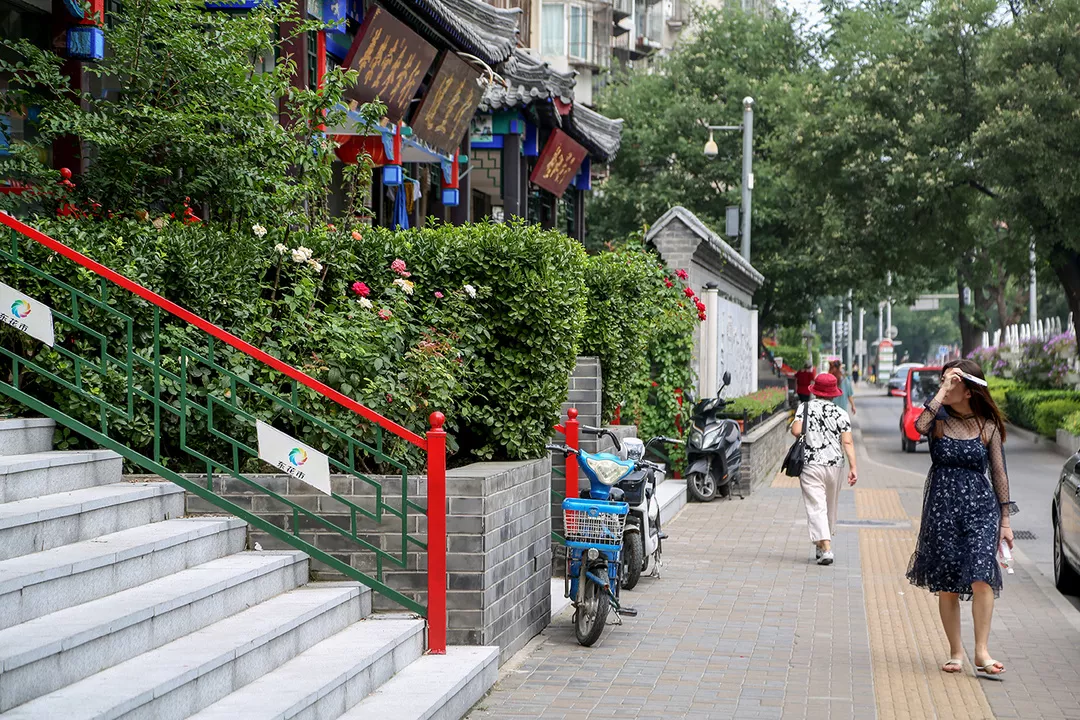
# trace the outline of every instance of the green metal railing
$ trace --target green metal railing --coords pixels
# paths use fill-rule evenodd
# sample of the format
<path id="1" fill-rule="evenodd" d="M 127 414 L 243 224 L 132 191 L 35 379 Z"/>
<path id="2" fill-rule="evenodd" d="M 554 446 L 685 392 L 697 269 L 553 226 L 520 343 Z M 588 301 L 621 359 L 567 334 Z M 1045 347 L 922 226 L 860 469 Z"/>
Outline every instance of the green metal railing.
<path id="1" fill-rule="evenodd" d="M 409 431 L 307 375 L 1 212 L 0 222 L 11 228 L 10 244 L 0 245 L 0 281 L 52 307 L 56 340 L 51 348 L 13 329 L 0 329 L 0 357 L 8 367 L 0 371 L 0 392 L 101 446 L 113 450 L 135 465 L 164 478 L 332 568 L 428 618 L 430 651 L 445 650 L 445 437 L 442 414 L 434 413 L 427 438 Z M 332 472 L 351 478 L 349 486 L 363 489 L 347 497 L 334 491 L 330 496 L 346 521 L 337 522 L 256 480 L 267 466 L 257 459 L 255 423 L 259 419 L 327 454 Z M 426 453 L 429 515 L 426 541 L 410 530 L 410 517 L 428 512 L 409 495 L 409 469 L 398 457 L 410 444 Z M 409 551 L 428 554 L 428 607 L 386 584 L 386 569 L 408 569 Z M 221 495 L 227 478 L 274 502 L 285 520 L 282 527 Z M 309 534 L 319 530 L 340 536 L 352 550 L 373 556 L 374 572 L 361 572 L 348 561 L 315 545 Z M 386 484 L 368 474 L 367 467 L 391 468 L 400 493 L 388 498 Z M 395 529 L 396 542 L 384 543 L 386 524 Z"/>

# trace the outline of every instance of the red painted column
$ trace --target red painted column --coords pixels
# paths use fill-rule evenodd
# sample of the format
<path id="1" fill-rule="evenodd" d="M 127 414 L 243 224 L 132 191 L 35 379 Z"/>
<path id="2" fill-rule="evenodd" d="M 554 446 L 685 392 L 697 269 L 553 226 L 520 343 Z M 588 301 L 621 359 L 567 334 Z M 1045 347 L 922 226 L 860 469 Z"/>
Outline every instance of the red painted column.
<path id="1" fill-rule="evenodd" d="M 565 496 L 568 499 L 579 497 L 578 480 L 578 458 L 572 454 L 566 457 L 565 484 Z M 565 428 L 566 445 L 574 449 L 579 449 L 579 421 L 577 420 L 578 412 L 576 408 L 570 408 L 567 412 L 568 417 Z"/>
<path id="2" fill-rule="evenodd" d="M 427 432 L 428 536 L 427 542 L 428 558 L 428 649 L 431 654 L 442 655 L 446 653 L 447 635 L 447 586 L 446 563 L 447 544 L 446 531 L 446 434 L 443 428 L 445 417 L 441 412 L 433 412 L 430 417 L 431 429 Z"/>

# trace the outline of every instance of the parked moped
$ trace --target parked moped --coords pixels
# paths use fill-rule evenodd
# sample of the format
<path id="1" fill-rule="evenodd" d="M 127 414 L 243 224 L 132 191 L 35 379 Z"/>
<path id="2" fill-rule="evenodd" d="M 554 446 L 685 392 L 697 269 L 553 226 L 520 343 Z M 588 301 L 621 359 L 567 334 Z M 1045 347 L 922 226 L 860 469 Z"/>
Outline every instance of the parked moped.
<path id="1" fill-rule="evenodd" d="M 563 500 L 564 529 L 567 551 L 567 565 L 565 577 L 565 593 L 572 601 L 575 609 L 574 620 L 576 639 L 584 646 L 590 646 L 598 640 L 607 622 L 609 612 L 613 611 L 618 625 L 622 616 L 633 617 L 637 612 L 619 603 L 621 559 L 624 532 L 629 506 L 622 501 L 623 491 L 614 486 L 635 468 L 636 463 L 609 453 L 587 453 L 562 444 L 551 444 L 546 449 L 562 452 L 564 456 L 575 455 L 580 469 L 589 480 L 588 498 L 567 498 Z"/>
<path id="2" fill-rule="evenodd" d="M 741 450 L 742 432 L 738 422 L 732 419 L 718 418 L 728 401 L 719 396 L 731 381 L 730 372 L 725 372 L 722 377 L 723 383 L 715 398 L 702 399 L 693 408 L 692 424 L 687 444 L 688 453 L 687 486 L 692 497 L 699 502 L 710 502 L 718 496 L 723 497 L 730 495 L 730 483 L 737 475 L 741 462 Z"/>
<path id="3" fill-rule="evenodd" d="M 681 440 L 660 436 L 652 438 L 646 443 L 637 438 L 625 438 L 621 442 L 615 433 L 607 429 L 582 426 L 581 433 L 609 437 L 614 443 L 619 456 L 635 462 L 635 469 L 618 481 L 617 488 L 623 491 L 623 499 L 629 506 L 629 512 L 625 527 L 622 556 L 621 587 L 626 590 L 634 589 L 643 573 L 659 578 L 662 561 L 662 541 L 667 538 L 660 528 L 660 507 L 657 492 L 658 483 L 664 476 L 664 467 L 645 459 L 648 450 L 655 444 L 685 444 Z"/>

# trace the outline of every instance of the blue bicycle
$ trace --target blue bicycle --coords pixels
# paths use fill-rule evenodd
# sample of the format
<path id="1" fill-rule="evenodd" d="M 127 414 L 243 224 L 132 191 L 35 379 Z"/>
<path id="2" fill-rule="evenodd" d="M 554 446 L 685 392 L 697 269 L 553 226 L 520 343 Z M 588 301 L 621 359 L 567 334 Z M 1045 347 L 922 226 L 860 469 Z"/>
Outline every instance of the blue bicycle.
<path id="1" fill-rule="evenodd" d="M 562 445 L 547 445 L 549 450 L 575 455 L 580 469 L 590 481 L 590 490 L 582 493 L 583 498 L 566 498 L 563 502 L 564 528 L 567 549 L 566 596 L 571 599 L 575 608 L 574 621 L 576 638 L 582 646 L 591 646 L 598 640 L 605 626 L 610 612 L 614 611 L 617 624 L 621 624 L 621 616 L 634 617 L 636 610 L 619 605 L 621 561 L 624 528 L 629 508 L 627 503 L 621 501 L 623 491 L 613 486 L 636 468 L 635 460 L 624 460 L 610 453 L 591 454 Z"/>

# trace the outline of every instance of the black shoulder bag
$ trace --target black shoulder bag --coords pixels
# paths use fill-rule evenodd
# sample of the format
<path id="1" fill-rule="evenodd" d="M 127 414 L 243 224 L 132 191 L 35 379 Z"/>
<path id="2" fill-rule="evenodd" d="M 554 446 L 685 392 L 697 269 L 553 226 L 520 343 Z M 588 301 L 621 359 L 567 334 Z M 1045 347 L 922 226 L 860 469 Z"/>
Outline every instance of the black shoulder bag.
<path id="1" fill-rule="evenodd" d="M 805 462 L 805 449 L 808 430 L 809 400 L 804 405 L 805 409 L 804 411 L 802 432 L 789 449 L 782 465 L 782 470 L 788 477 L 799 477 L 802 473 Z"/>

